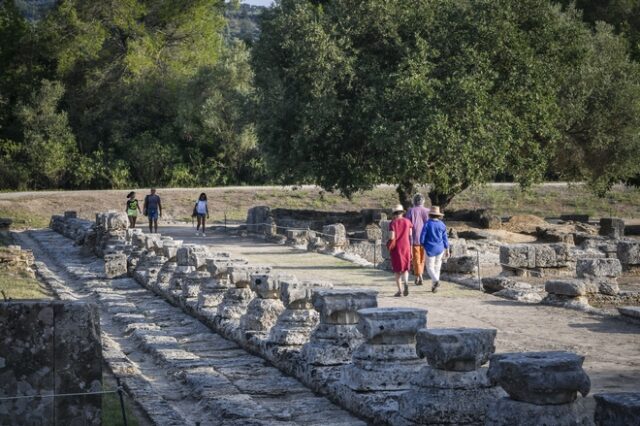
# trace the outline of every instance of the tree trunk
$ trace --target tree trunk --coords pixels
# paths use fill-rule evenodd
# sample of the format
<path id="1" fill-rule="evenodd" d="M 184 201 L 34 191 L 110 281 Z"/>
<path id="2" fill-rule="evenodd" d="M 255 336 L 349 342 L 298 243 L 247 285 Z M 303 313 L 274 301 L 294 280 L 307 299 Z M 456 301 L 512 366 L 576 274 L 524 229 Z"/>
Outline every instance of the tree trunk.
<path id="1" fill-rule="evenodd" d="M 463 185 L 463 187 L 459 189 L 451 191 L 450 193 L 444 193 L 440 192 L 435 189 L 431 190 L 428 195 L 430 199 L 433 206 L 439 206 L 442 212 L 444 211 L 453 198 L 465 189 L 466 189 L 468 185 Z"/>
<path id="2" fill-rule="evenodd" d="M 412 199 L 414 192 L 415 187 L 413 182 L 409 180 L 401 182 L 397 187 L 396 190 L 398 194 L 400 204 L 402 204 L 405 209 L 412 207 Z"/>

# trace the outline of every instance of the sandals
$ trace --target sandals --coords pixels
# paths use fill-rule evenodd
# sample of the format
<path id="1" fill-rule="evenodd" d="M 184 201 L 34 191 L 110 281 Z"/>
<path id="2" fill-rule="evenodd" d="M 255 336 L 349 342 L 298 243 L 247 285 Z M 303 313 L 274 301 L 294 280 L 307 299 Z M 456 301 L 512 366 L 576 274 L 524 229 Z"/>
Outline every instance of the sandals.
<path id="1" fill-rule="evenodd" d="M 423 285 L 423 278 L 419 277 L 418 276 L 415 280 L 414 284 L 417 286 L 419 286 Z"/>
<path id="2" fill-rule="evenodd" d="M 409 288 L 408 283 L 405 282 L 404 285 L 404 293 L 403 291 L 404 296 L 408 296 L 409 292 Z"/>
<path id="3" fill-rule="evenodd" d="M 398 293 L 395 293 L 393 297 L 401 297 L 402 295 L 400 291 L 396 292 Z"/>
<path id="4" fill-rule="evenodd" d="M 439 286 L 439 281 L 438 281 L 434 283 L 432 287 L 432 292 L 435 293 L 436 293 Z"/>

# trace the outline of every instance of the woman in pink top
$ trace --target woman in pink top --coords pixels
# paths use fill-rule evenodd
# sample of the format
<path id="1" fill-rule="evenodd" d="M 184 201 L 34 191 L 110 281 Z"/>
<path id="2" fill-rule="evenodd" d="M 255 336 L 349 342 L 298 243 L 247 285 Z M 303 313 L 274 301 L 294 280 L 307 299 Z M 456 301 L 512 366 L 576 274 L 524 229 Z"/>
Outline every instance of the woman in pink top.
<path id="1" fill-rule="evenodd" d="M 423 285 L 423 276 L 425 264 L 425 252 L 423 247 L 420 242 L 420 239 L 423 227 L 429 219 L 429 209 L 424 207 L 425 197 L 420 194 L 416 194 L 413 199 L 413 207 L 408 210 L 405 217 L 411 221 L 413 226 L 412 233 L 412 255 L 413 271 L 415 278 L 415 285 Z"/>
<path id="2" fill-rule="evenodd" d="M 403 294 L 408 297 L 408 272 L 411 266 L 411 244 L 410 239 L 412 227 L 412 223 L 407 219 L 403 217 L 404 209 L 402 205 L 397 205 L 393 211 L 393 218 L 389 226 L 390 235 L 387 243 L 390 253 L 392 269 L 395 274 L 395 278 L 398 291 L 394 296 L 399 297 Z M 404 284 L 404 290 L 401 284 L 401 279 Z"/>

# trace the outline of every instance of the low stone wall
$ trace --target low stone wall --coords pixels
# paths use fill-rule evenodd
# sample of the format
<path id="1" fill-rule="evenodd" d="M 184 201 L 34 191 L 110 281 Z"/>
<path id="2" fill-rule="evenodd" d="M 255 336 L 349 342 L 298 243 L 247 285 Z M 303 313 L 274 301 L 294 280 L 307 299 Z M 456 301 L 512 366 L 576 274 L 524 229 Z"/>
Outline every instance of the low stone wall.
<path id="1" fill-rule="evenodd" d="M 533 424 L 540 418 L 553 425 L 583 424 L 594 416 L 577 398 L 577 393 L 588 394 L 588 378 L 582 369 L 582 357 L 569 353 L 499 354 L 493 356 L 495 330 L 442 329 L 426 329 L 426 311 L 412 308 L 378 308 L 376 291 L 357 289 L 331 289 L 328 284 L 299 281 L 294 277 L 276 274 L 268 266 L 250 265 L 245 259 L 234 259 L 227 253 L 213 253 L 203 246 L 185 245 L 164 237 L 162 252 L 149 247 L 148 240 L 158 236 L 136 235 L 136 247 L 127 241 L 121 245 L 122 253 L 128 253 L 128 272 L 142 285 L 174 303 L 224 336 L 239 343 L 244 348 L 263 357 L 283 371 L 296 377 L 312 389 L 326 395 L 340 405 L 375 424 L 490 424 L 494 425 Z M 491 359 L 489 374 L 484 366 Z M 419 360 L 426 356 L 428 364 Z"/>
<path id="2" fill-rule="evenodd" d="M 99 316 L 96 306 L 79 302 L 57 301 L 12 301 L 0 303 L 0 424 L 9 425 L 53 424 L 58 425 L 101 425 L 101 395 L 66 397 L 25 398 L 8 400 L 2 398 L 43 395 L 93 392 L 102 390 L 102 360 Z"/>

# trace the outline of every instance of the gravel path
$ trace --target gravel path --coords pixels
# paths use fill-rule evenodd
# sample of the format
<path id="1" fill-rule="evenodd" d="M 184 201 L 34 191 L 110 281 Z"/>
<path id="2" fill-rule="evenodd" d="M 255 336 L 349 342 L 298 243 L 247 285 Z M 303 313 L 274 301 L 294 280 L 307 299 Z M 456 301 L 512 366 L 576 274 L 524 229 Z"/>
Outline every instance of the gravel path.
<path id="1" fill-rule="evenodd" d="M 68 239 L 50 230 L 37 230 L 18 234 L 22 248 L 32 249 L 38 262 L 37 267 L 40 276 L 49 283 L 62 299 L 93 301 L 98 304 L 100 311 L 104 358 L 116 375 L 122 378 L 127 390 L 156 425 L 192 425 L 198 422 L 203 425 L 359 425 L 361 422 L 323 397 L 317 396 L 296 380 L 283 374 L 261 358 L 251 355 L 234 343 L 223 338 L 198 321 L 158 297 L 129 278 L 113 280 L 105 280 L 103 262 L 95 257 L 83 257 Z"/>
<path id="2" fill-rule="evenodd" d="M 331 256 L 296 250 L 287 246 L 281 246 L 250 238 L 233 237 L 222 233 L 211 233 L 206 237 L 196 237 L 193 228 L 186 226 L 173 226 L 160 229 L 161 233 L 189 242 L 210 245 L 220 251 L 228 251 L 256 263 L 274 266 L 278 270 L 293 274 L 302 279 L 319 279 L 331 281 L 338 286 L 374 288 L 380 292 L 379 306 L 402 306 L 425 307 L 429 310 L 428 327 L 489 327 L 498 329 L 497 352 L 549 350 L 569 350 L 586 356 L 585 367 L 592 380 L 592 393 L 603 391 L 640 391 L 640 326 L 628 323 L 621 320 L 562 308 L 525 304 L 502 299 L 452 283 L 444 283 L 441 290 L 435 294 L 431 293 L 428 286 L 412 287 L 409 297 L 399 299 L 392 296 L 395 291 L 392 275 L 388 272 L 359 267 Z"/>

